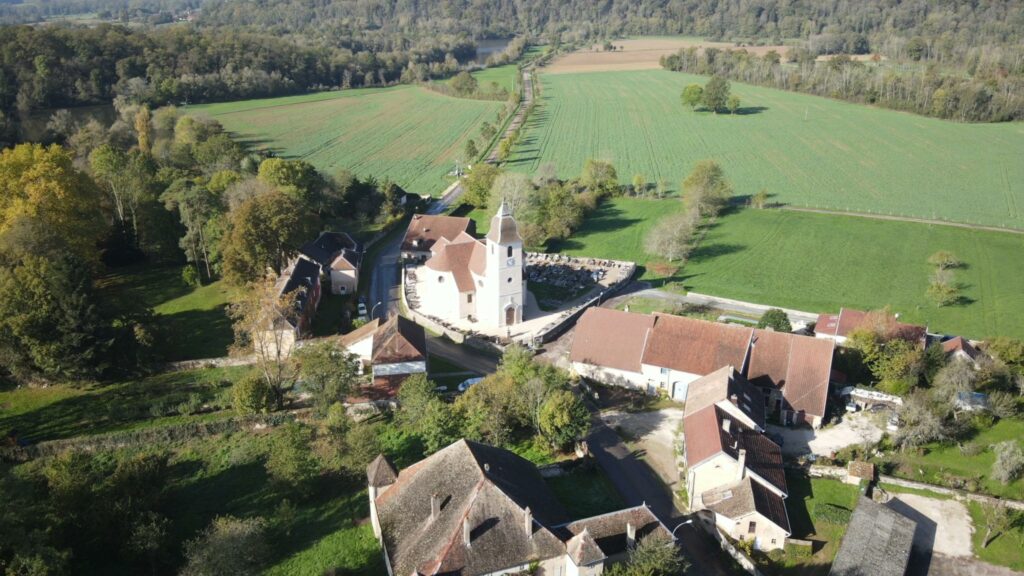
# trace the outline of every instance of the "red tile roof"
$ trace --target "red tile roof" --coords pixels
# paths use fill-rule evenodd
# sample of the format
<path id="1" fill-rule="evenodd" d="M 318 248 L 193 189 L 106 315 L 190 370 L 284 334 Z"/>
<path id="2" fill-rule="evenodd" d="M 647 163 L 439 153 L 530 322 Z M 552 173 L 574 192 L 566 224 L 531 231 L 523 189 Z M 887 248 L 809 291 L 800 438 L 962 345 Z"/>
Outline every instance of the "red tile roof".
<path id="1" fill-rule="evenodd" d="M 394 314 L 391 319 L 380 327 L 375 334 L 373 344 L 372 361 L 374 365 L 407 362 L 425 361 L 427 352 L 425 334 L 425 330 L 413 321 Z"/>
<path id="2" fill-rule="evenodd" d="M 576 324 L 569 361 L 640 373 L 641 364 L 648 333 L 654 325 L 655 318 L 649 315 L 633 314 L 606 308 L 592 307 L 585 311 Z"/>
<path id="3" fill-rule="evenodd" d="M 476 288 L 472 274 L 483 276 L 485 272 L 486 260 L 486 249 L 483 243 L 464 233 L 460 233 L 456 238 L 450 241 L 446 239 L 439 239 L 432 249 L 432 256 L 426 261 L 425 265 L 432 270 L 452 273 L 460 293 L 475 292 Z"/>
<path id="4" fill-rule="evenodd" d="M 438 215 L 427 215 L 417 214 L 412 217 L 400 250 L 407 251 L 428 251 L 441 238 L 453 240 L 462 233 L 472 234 L 475 230 L 475 224 L 470 218 Z"/>
<path id="5" fill-rule="evenodd" d="M 739 450 L 746 450 L 746 465 L 749 469 L 784 493 L 788 491 L 786 484 L 781 452 L 781 448 L 763 434 L 750 429 L 732 418 L 716 406 L 712 405 L 685 417 L 683 423 L 684 438 L 687 466 L 693 467 L 722 452 L 737 461 L 739 457 Z M 729 421 L 728 432 L 725 428 L 725 421 Z"/>
<path id="6" fill-rule="evenodd" d="M 741 367 L 745 365 L 746 354 L 752 333 L 752 329 L 658 313 L 654 313 L 655 324 L 649 336 L 642 360 L 643 364 L 667 368 L 682 372 L 705 375 L 727 365 Z"/>
<path id="7" fill-rule="evenodd" d="M 835 343 L 831 340 L 757 329 L 754 333 L 747 374 L 748 380 L 756 386 L 779 388 L 787 405 L 786 409 L 820 417 L 824 417 Z"/>
<path id="8" fill-rule="evenodd" d="M 943 352 L 948 355 L 958 351 L 964 352 L 967 356 L 973 360 L 977 359 L 980 353 L 969 341 L 959 336 L 958 336 L 942 343 Z"/>

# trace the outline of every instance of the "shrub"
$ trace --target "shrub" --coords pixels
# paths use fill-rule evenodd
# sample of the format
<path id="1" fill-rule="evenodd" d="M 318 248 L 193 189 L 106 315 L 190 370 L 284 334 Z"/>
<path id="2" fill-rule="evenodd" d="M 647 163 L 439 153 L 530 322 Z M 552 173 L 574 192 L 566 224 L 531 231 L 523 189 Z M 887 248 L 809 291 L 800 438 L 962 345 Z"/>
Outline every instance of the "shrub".
<path id="1" fill-rule="evenodd" d="M 268 473 L 273 480 L 292 488 L 303 489 L 319 474 L 319 468 L 310 448 L 312 431 L 304 426 L 296 422 L 290 422 L 275 431 L 265 466 Z"/>
<path id="2" fill-rule="evenodd" d="M 830 503 L 826 503 L 815 507 L 815 515 L 820 519 L 838 525 L 845 525 L 849 523 L 852 514 L 850 510 Z"/>
<path id="3" fill-rule="evenodd" d="M 1024 468 L 1024 452 L 1016 440 L 1008 440 L 995 445 L 994 450 L 996 454 L 996 459 L 992 468 L 992 476 L 1003 484 L 1007 484 L 1016 479 Z"/>
<path id="4" fill-rule="evenodd" d="M 189 395 L 187 399 L 178 405 L 177 412 L 182 415 L 193 415 L 199 413 L 202 409 L 204 405 L 204 401 L 202 397 L 199 393 L 194 392 Z"/>
<path id="5" fill-rule="evenodd" d="M 233 404 L 236 411 L 242 415 L 248 415 L 269 412 L 274 402 L 273 391 L 263 378 L 257 374 L 253 373 L 242 378 L 235 383 L 232 389 Z"/>
<path id="6" fill-rule="evenodd" d="M 776 308 L 771 308 L 762 315 L 757 325 L 758 328 L 767 328 L 769 327 L 778 332 L 792 332 L 792 327 L 787 315 L 783 310 Z"/>
<path id="7" fill-rule="evenodd" d="M 201 281 L 199 273 L 196 267 L 192 265 L 187 265 L 182 270 L 181 276 L 182 280 L 187 286 L 195 288 L 199 287 L 201 285 Z"/>

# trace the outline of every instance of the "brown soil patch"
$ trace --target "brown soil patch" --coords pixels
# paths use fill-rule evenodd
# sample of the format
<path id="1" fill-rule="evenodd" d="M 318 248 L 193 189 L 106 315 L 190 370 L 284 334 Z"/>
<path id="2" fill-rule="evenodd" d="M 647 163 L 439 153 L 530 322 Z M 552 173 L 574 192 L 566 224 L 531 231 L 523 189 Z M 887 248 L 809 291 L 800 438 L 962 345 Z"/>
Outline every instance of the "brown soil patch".
<path id="1" fill-rule="evenodd" d="M 671 264 L 662 262 L 657 262 L 655 263 L 649 263 L 645 266 L 658 276 L 667 277 L 675 274 L 679 268 Z"/>
<path id="2" fill-rule="evenodd" d="M 599 44 L 559 57 L 542 70 L 549 73 L 564 73 L 633 70 L 656 69 L 660 67 L 659 58 L 696 45 L 700 49 L 712 47 L 722 49 L 744 49 L 753 54 L 762 55 L 773 49 L 783 56 L 789 47 L 783 46 L 766 46 L 748 47 L 726 42 L 713 42 L 690 38 L 644 38 L 613 41 L 616 51 L 611 52 L 603 51 Z"/>

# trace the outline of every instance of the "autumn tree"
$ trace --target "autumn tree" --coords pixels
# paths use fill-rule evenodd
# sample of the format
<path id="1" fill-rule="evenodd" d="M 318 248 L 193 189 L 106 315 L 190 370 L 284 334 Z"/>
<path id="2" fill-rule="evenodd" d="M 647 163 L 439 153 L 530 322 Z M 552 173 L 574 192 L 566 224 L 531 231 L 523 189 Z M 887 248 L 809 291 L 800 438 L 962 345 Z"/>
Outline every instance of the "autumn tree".
<path id="1" fill-rule="evenodd" d="M 501 170 L 492 164 L 484 162 L 481 162 L 476 164 L 465 178 L 463 184 L 465 191 L 463 197 L 463 201 L 476 207 L 487 207 L 490 202 L 491 191 L 496 178 L 501 174 Z"/>
<path id="2" fill-rule="evenodd" d="M 682 185 L 685 201 L 688 208 L 698 210 L 702 216 L 716 216 L 728 202 L 733 193 L 732 185 L 725 176 L 724 171 L 715 160 L 704 160 L 697 163 Z"/>
<path id="3" fill-rule="evenodd" d="M 554 446 L 561 449 L 567 448 L 585 436 L 590 426 L 590 414 L 583 402 L 569 390 L 557 390 L 549 393 L 540 408 L 538 421 L 541 433 Z"/>
<path id="4" fill-rule="evenodd" d="M 0 151 L 0 237 L 27 220 L 36 223 L 40 229 L 52 231 L 64 247 L 87 262 L 95 262 L 97 242 L 104 230 L 98 190 L 88 176 L 73 167 L 72 156 L 59 146 L 44 147 L 37 144 L 23 144 Z"/>
<path id="5" fill-rule="evenodd" d="M 703 88 L 698 84 L 690 84 L 683 89 L 681 96 L 681 101 L 684 106 L 689 106 L 691 110 L 695 110 L 697 106 L 701 104 L 703 100 Z"/>
<path id="6" fill-rule="evenodd" d="M 223 239 L 222 251 L 224 278 L 231 284 L 240 285 L 259 279 L 269 270 L 279 275 L 290 257 L 295 254 L 297 248 L 315 232 L 317 225 L 316 218 L 307 211 L 302 204 L 293 197 L 280 191 L 273 191 L 251 198 L 240 205 L 231 215 L 227 233 Z"/>
<path id="7" fill-rule="evenodd" d="M 316 405 L 321 412 L 325 412 L 329 406 L 337 402 L 343 402 L 349 393 L 357 387 L 359 375 L 359 359 L 334 341 L 326 341 L 309 345 L 297 350 L 293 357 L 294 361 L 298 363 L 300 376 L 305 391 L 311 394 Z"/>
<path id="8" fill-rule="evenodd" d="M 762 329 L 769 328 L 779 332 L 792 332 L 792 326 L 786 313 L 782 310 L 778 308 L 771 308 L 764 312 L 758 322 L 757 327 Z"/>
<path id="9" fill-rule="evenodd" d="M 148 106 L 141 106 L 134 116 L 134 126 L 137 137 L 138 147 L 143 154 L 148 154 L 151 152 L 152 140 L 152 133 L 151 114 Z"/>
<path id="10" fill-rule="evenodd" d="M 702 97 L 703 103 L 707 108 L 716 113 L 727 106 L 727 102 L 730 94 L 730 82 L 723 77 L 715 74 L 704 87 Z"/>
<path id="11" fill-rule="evenodd" d="M 476 92 L 478 88 L 478 83 L 475 77 L 467 71 L 462 71 L 453 78 L 450 82 L 451 87 L 460 95 L 470 95 Z"/>
<path id="12" fill-rule="evenodd" d="M 316 203 L 318 194 L 324 183 L 322 177 L 312 165 L 302 160 L 289 160 L 278 158 L 268 158 L 261 163 L 258 170 L 258 178 L 263 181 L 279 189 L 292 197 L 302 205 L 312 208 Z"/>
<path id="13" fill-rule="evenodd" d="M 580 184 L 588 189 L 597 191 L 603 194 L 614 195 L 620 192 L 617 172 L 611 162 L 593 159 L 592 158 L 585 161 L 580 180 Z"/>
<path id="14" fill-rule="evenodd" d="M 674 541 L 665 536 L 652 534 L 641 539 L 634 549 L 630 550 L 628 561 L 613 565 L 605 573 L 609 576 L 674 576 L 688 572 L 689 562 L 683 557 L 679 548 Z"/>
<path id="15" fill-rule="evenodd" d="M 224 574 L 232 574 L 240 576 L 255 576 L 261 572 L 270 550 L 267 539 L 265 522 L 260 518 L 241 519 L 229 516 L 221 516 L 214 519 L 200 535 L 187 543 L 185 547 L 186 565 L 181 572 L 182 576 L 216 576 Z"/>
<path id="16" fill-rule="evenodd" d="M 700 219 L 695 212 L 686 211 L 670 215 L 660 220 L 649 232 L 646 239 L 646 250 L 671 262 L 685 259 L 693 248 L 692 241 Z"/>

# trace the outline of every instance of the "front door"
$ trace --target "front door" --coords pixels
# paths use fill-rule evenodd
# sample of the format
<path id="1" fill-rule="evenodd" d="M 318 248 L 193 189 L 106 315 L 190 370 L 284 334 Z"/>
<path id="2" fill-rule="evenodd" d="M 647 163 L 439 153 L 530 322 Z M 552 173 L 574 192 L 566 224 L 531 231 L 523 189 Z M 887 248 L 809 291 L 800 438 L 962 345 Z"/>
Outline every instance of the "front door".
<path id="1" fill-rule="evenodd" d="M 511 326 L 511 325 L 515 324 L 515 306 L 511 306 L 506 308 L 505 315 L 505 322 L 507 326 Z"/>

